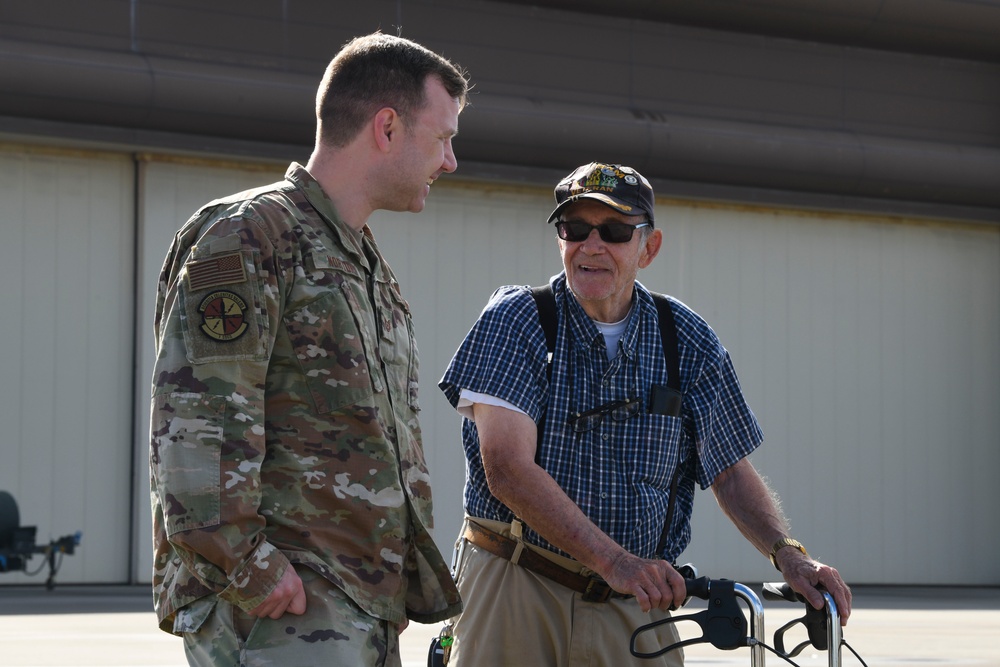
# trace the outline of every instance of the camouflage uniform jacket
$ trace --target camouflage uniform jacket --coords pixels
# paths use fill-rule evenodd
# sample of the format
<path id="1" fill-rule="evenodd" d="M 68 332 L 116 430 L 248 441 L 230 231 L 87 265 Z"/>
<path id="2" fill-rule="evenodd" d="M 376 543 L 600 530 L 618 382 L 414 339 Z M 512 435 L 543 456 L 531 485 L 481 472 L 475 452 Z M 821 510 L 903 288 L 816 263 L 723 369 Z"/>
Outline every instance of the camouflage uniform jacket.
<path id="1" fill-rule="evenodd" d="M 150 460 L 154 543 L 153 601 L 162 628 L 170 633 L 177 610 L 211 594 L 249 611 L 268 596 L 291 562 L 311 567 L 342 589 L 367 613 L 397 624 L 407 617 L 426 624 L 456 615 L 462 605 L 446 564 L 431 538 L 431 492 L 418 423 L 417 358 L 409 309 L 367 226 L 358 234 L 338 219 L 332 203 L 305 168 L 292 163 L 283 182 L 209 203 L 195 214 L 175 236 L 159 277 L 155 324 L 156 354 L 152 391 Z"/>

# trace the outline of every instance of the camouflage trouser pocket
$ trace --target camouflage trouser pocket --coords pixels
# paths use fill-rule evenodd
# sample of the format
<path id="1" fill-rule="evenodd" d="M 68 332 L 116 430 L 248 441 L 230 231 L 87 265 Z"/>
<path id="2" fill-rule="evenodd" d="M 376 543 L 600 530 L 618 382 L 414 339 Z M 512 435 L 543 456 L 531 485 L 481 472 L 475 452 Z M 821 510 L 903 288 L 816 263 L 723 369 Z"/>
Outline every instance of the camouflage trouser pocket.
<path id="1" fill-rule="evenodd" d="M 290 665 L 380 665 L 399 667 L 401 663 L 397 625 L 371 616 L 363 611 L 341 590 L 306 567 L 295 567 L 302 580 L 307 598 L 306 612 L 302 616 L 286 612 L 280 619 L 256 618 L 220 599 L 213 612 L 196 632 L 184 634 L 185 652 L 189 665 L 196 667 L 217 667 L 221 665 L 252 665 L 260 667 L 286 667 Z"/>
<path id="2" fill-rule="evenodd" d="M 198 632 L 212 613 L 217 603 L 217 598 L 214 596 L 207 596 L 191 603 L 177 611 L 174 621 L 173 630 L 175 634 L 179 634 Z"/>
<path id="3" fill-rule="evenodd" d="M 153 396 L 152 414 L 160 416 L 152 425 L 152 442 L 151 463 L 158 488 L 168 491 L 171 502 L 163 502 L 165 527 L 168 535 L 187 530 L 216 525 L 220 522 L 220 482 L 221 450 L 224 438 L 225 397 L 184 393 L 167 393 Z"/>
<path id="4" fill-rule="evenodd" d="M 235 638 L 239 646 L 246 646 L 249 642 L 251 636 L 259 624 L 261 619 L 253 616 L 237 607 L 232 606 L 233 617 L 232 621 Z"/>

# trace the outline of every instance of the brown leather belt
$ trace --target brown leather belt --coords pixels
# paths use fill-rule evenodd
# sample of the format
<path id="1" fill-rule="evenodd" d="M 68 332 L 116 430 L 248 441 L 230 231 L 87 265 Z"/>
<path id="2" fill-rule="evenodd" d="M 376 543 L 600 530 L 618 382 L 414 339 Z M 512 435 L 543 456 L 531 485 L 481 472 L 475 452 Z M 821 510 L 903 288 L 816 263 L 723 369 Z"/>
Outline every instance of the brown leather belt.
<path id="1" fill-rule="evenodd" d="M 528 570 L 582 594 L 584 601 L 602 603 L 612 598 L 627 598 L 632 596 L 615 592 L 606 582 L 599 578 L 572 572 L 562 567 L 529 549 L 525 548 L 521 550 L 516 564 Z M 498 557 L 510 561 L 514 555 L 518 542 L 480 526 L 473 521 L 467 521 L 464 536 L 468 542 Z"/>

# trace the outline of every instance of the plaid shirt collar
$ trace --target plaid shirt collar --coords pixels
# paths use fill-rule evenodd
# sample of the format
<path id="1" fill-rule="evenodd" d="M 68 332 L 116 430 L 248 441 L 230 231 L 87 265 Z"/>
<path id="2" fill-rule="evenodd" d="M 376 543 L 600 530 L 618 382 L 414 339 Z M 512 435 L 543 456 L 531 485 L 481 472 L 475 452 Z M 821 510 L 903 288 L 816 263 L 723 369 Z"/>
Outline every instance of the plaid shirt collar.
<path id="1" fill-rule="evenodd" d="M 566 304 L 567 320 L 569 324 L 570 349 L 586 351 L 595 348 L 604 349 L 604 339 L 593 319 L 589 316 L 570 290 L 564 272 L 552 282 L 554 291 L 557 296 L 557 303 L 561 301 Z M 619 343 L 619 352 L 629 359 L 634 359 L 637 353 L 636 347 L 641 320 L 641 307 L 637 307 L 637 303 L 641 301 L 640 290 L 633 286 L 632 301 L 626 326 Z M 650 306 L 656 308 L 650 300 Z"/>

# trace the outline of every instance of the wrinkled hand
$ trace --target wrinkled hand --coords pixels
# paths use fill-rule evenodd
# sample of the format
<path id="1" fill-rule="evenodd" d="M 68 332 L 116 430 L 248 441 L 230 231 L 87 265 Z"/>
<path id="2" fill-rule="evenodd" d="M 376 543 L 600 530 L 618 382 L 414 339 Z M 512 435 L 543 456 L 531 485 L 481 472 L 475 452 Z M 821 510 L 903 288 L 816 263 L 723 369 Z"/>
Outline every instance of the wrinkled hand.
<path id="1" fill-rule="evenodd" d="M 610 571 L 604 578 L 613 589 L 621 593 L 634 595 L 642 611 L 647 612 L 654 608 L 664 611 L 679 608 L 686 597 L 686 590 L 683 577 L 665 560 L 646 560 L 625 552 L 614 562 Z"/>
<path id="2" fill-rule="evenodd" d="M 796 591 L 805 597 L 811 606 L 817 609 L 822 609 L 826 606 L 822 594 L 825 590 L 833 596 L 842 625 L 846 625 L 851 612 L 852 592 L 837 570 L 832 567 L 807 557 L 796 550 L 791 548 L 779 551 L 778 558 L 782 573 L 787 583 Z"/>
<path id="3" fill-rule="evenodd" d="M 302 582 L 293 567 L 289 565 L 276 586 L 262 603 L 248 612 L 250 615 L 261 618 L 266 617 L 278 620 L 285 612 L 301 616 L 306 610 L 306 596 Z"/>

